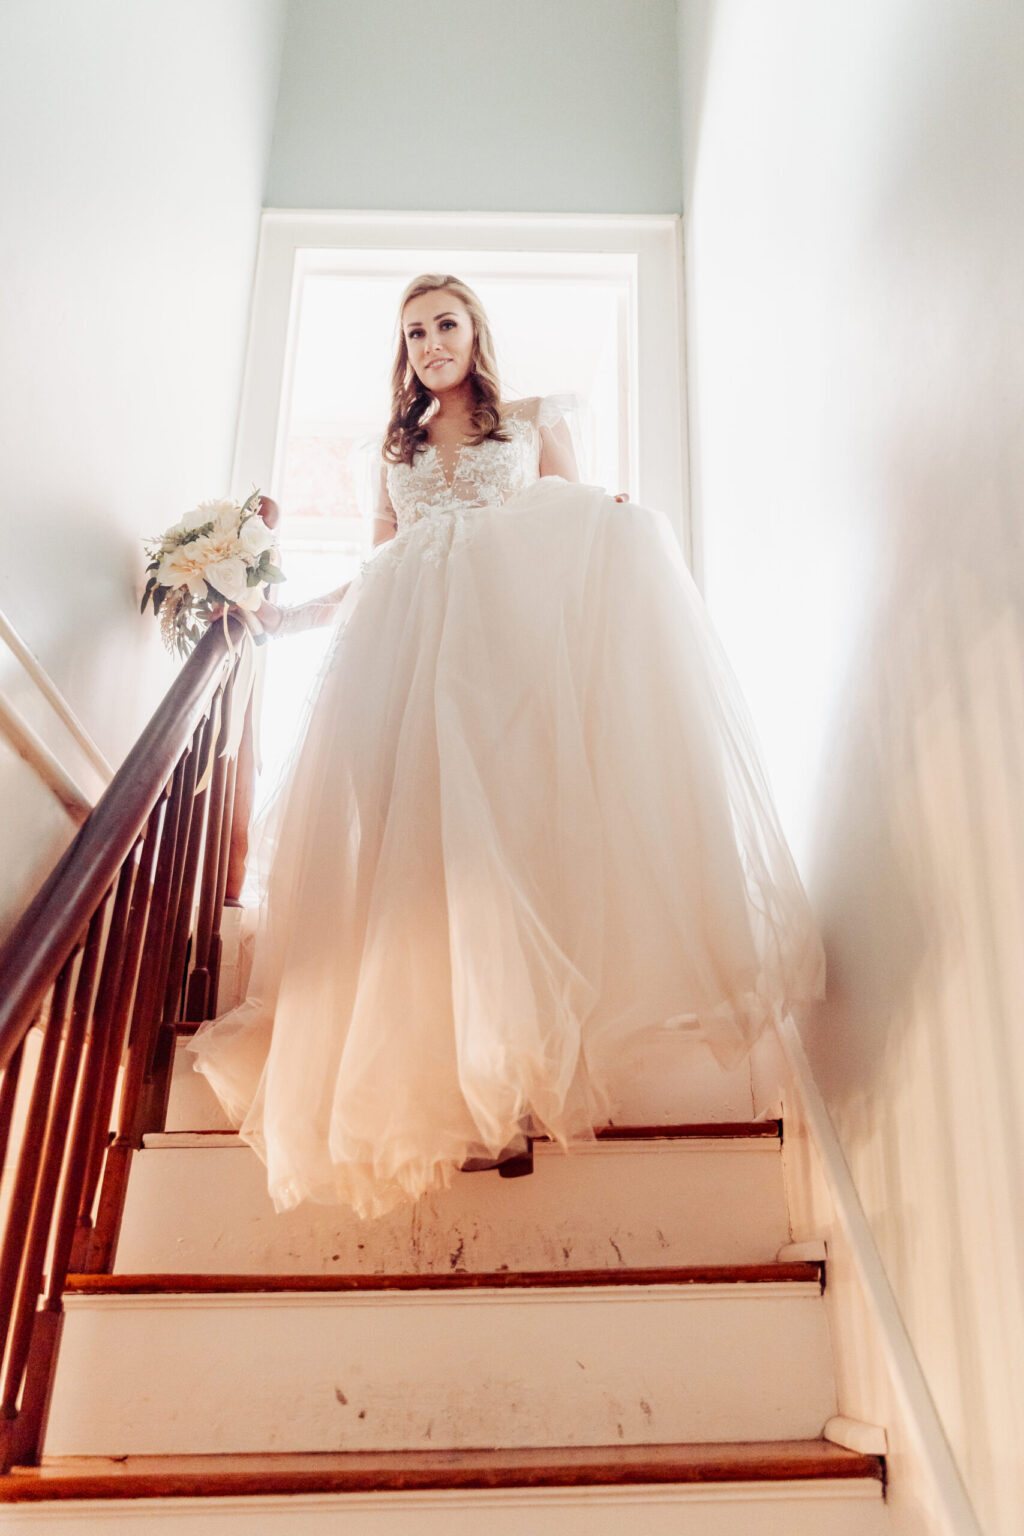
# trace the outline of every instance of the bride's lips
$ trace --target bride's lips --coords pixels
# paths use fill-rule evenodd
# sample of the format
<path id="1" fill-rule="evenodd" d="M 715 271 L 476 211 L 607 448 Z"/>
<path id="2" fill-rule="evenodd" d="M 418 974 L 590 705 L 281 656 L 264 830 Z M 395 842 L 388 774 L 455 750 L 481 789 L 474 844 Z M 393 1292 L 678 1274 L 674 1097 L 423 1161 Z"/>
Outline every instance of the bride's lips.
<path id="1" fill-rule="evenodd" d="M 446 358 L 445 359 L 435 360 L 427 364 L 428 370 L 449 364 L 453 360 Z"/>

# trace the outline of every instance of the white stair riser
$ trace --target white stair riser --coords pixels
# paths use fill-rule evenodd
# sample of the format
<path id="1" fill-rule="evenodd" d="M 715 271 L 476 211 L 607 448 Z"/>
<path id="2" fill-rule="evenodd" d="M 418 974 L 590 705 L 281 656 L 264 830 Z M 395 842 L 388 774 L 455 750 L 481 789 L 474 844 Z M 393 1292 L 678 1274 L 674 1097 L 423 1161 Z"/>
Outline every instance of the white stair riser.
<path id="1" fill-rule="evenodd" d="M 495 1172 L 457 1175 L 452 1188 L 374 1222 L 363 1222 L 341 1208 L 309 1205 L 277 1215 L 268 1197 L 264 1166 L 247 1146 L 145 1149 L 134 1157 L 117 1261 L 121 1273 L 446 1273 L 456 1270 L 605 1268 L 770 1262 L 789 1238 L 788 1221 L 778 1142 L 597 1144 L 566 1155 L 556 1149 L 537 1147 L 533 1176 L 506 1181 Z"/>
<path id="2" fill-rule="evenodd" d="M 730 1072 L 722 1071 L 707 1047 L 669 1031 L 653 1036 L 636 1056 L 623 1062 L 611 1118 L 618 1124 L 660 1124 L 751 1119 L 753 1101 L 749 1068 L 746 1064 Z M 214 1130 L 226 1128 L 229 1124 L 204 1077 L 193 1070 L 194 1056 L 179 1041 L 175 1059 L 166 1124 L 168 1130 Z"/>
<path id="3" fill-rule="evenodd" d="M 810 1484 L 677 1486 L 672 1488 L 558 1489 L 372 1494 L 337 1497 L 303 1496 L 288 1498 L 98 1502 L 75 1509 L 66 1505 L 0 1507 L 0 1536 L 122 1536 L 483 1536 L 622 1536 L 626 1530 L 640 1536 L 762 1536 L 894 1536 L 878 1482 L 835 1482 Z"/>
<path id="4" fill-rule="evenodd" d="M 632 1287 L 192 1297 L 179 1296 L 70 1298 L 46 1449 L 49 1455 L 422 1449 L 706 1441 L 749 1441 L 816 1437 L 836 1410 L 824 1305 L 815 1285 L 761 1285 Z"/>
<path id="5" fill-rule="evenodd" d="M 206 1131 L 232 1129 L 231 1124 L 216 1098 L 206 1079 L 191 1068 L 195 1058 L 186 1052 L 184 1043 L 179 1041 L 176 1052 L 165 1124 L 168 1130 L 197 1130 Z"/>

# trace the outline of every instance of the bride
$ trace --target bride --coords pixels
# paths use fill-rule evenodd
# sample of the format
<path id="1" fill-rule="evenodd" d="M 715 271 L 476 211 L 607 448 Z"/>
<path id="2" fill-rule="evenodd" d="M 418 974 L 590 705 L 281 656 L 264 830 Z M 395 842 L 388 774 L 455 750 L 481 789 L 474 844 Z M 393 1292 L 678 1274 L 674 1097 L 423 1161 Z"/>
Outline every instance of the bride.
<path id="1" fill-rule="evenodd" d="M 263 1157 L 278 1210 L 308 1199 L 346 1204 L 369 1218 L 445 1185 L 460 1167 L 493 1166 L 521 1153 L 525 1137 L 548 1136 L 567 1149 L 607 1119 L 623 1057 L 646 1034 L 673 1024 L 686 1039 L 703 1038 L 724 1067 L 739 1063 L 770 1018 L 821 991 L 821 948 L 760 767 L 743 705 L 665 516 L 579 482 L 569 432 L 556 398 L 503 401 L 487 318 L 475 294 L 454 276 L 420 276 L 403 295 L 372 553 L 353 583 L 292 611 L 265 604 L 259 614 L 271 632 L 332 623 L 330 645 L 297 750 L 261 837 L 270 861 L 249 998 L 199 1029 L 190 1048 L 241 1134 Z"/>

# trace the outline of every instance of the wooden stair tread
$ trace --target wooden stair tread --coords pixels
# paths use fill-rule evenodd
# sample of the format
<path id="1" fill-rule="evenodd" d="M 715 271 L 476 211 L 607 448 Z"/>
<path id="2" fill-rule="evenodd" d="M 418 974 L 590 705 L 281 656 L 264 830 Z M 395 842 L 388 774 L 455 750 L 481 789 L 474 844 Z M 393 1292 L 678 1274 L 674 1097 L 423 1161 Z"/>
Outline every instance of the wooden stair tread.
<path id="1" fill-rule="evenodd" d="M 613 1125 L 594 1127 L 595 1139 L 600 1141 L 639 1140 L 710 1140 L 721 1139 L 780 1140 L 783 1122 L 776 1120 L 695 1122 L 673 1124 Z M 153 1135 L 182 1135 L 239 1138 L 236 1130 L 221 1130 L 179 1128 L 173 1131 L 149 1133 Z M 549 1145 L 549 1138 L 537 1137 L 537 1145 Z"/>
<path id="2" fill-rule="evenodd" d="M 754 1264 L 536 1271 L 505 1270 L 473 1272 L 322 1275 L 318 1274 L 72 1274 L 67 1277 L 66 1295 L 229 1294 L 272 1292 L 329 1292 L 541 1288 L 564 1288 L 615 1285 L 717 1285 L 785 1282 L 822 1284 L 824 1265 L 814 1260 Z"/>
<path id="3" fill-rule="evenodd" d="M 777 1120 L 733 1122 L 696 1122 L 666 1125 L 612 1125 L 595 1128 L 596 1138 L 602 1140 L 633 1139 L 780 1139 L 782 1122 Z"/>
<path id="4" fill-rule="evenodd" d="M 0 1480 L 0 1502 L 33 1502 L 64 1499 L 117 1499 L 397 1491 L 438 1489 L 677 1483 L 719 1483 L 832 1479 L 884 1479 L 884 1459 L 848 1451 L 823 1440 L 726 1444 L 686 1444 L 490 1450 L 455 1450 L 242 1455 L 90 1457 L 45 1458 L 39 1467 L 16 1468 Z"/>

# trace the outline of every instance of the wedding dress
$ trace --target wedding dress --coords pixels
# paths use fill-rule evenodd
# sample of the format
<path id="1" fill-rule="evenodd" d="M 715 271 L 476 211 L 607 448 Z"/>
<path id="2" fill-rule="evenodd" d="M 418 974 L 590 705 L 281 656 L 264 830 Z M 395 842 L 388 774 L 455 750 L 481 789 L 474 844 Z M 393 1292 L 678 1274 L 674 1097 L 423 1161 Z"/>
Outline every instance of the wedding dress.
<path id="1" fill-rule="evenodd" d="M 317 689 L 263 840 L 271 855 L 249 998 L 238 1008 L 201 1026 L 190 1047 L 234 1122 L 267 1164 L 269 1190 L 279 1210 L 305 1199 L 343 1203 L 370 1217 L 445 1184 L 467 1159 L 499 1157 L 524 1130 L 570 1146 L 607 1118 L 620 1062 L 646 1032 L 672 1027 L 705 1040 L 725 1067 L 738 1063 L 771 1017 L 821 990 L 821 948 L 761 770 L 741 699 L 665 515 L 587 485 L 539 475 L 540 428 L 561 416 L 557 397 L 507 407 L 507 438 L 461 448 L 450 481 L 433 446 L 386 471 L 397 534 L 372 554 L 340 604 Z"/>

